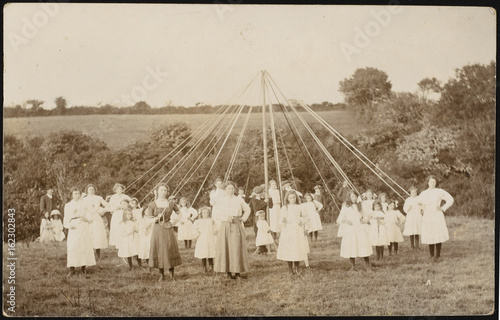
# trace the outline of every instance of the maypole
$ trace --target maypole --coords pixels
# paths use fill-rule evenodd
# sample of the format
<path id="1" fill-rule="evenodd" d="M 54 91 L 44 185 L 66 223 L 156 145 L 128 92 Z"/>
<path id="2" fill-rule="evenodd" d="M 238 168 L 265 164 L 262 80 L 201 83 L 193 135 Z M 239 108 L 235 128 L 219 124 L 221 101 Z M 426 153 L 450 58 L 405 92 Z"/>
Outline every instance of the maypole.
<path id="1" fill-rule="evenodd" d="M 261 73 L 262 97 L 262 127 L 263 141 L 264 163 L 264 180 L 265 188 L 264 186 L 265 194 L 265 200 L 268 200 L 268 169 L 267 146 L 266 123 L 266 102 L 265 98 L 266 94 L 265 87 L 265 75 L 266 71 L 262 69 Z M 266 212 L 266 219 L 269 223 L 269 211 L 267 207 Z"/>

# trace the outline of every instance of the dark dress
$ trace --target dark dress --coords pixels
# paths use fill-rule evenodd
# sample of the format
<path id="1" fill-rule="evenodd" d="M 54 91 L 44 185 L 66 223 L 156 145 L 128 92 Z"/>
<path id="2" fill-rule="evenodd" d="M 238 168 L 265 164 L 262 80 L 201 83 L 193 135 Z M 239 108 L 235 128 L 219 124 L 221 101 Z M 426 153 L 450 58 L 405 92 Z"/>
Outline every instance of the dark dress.
<path id="1" fill-rule="evenodd" d="M 158 207 L 153 200 L 148 206 L 152 216 L 155 217 L 164 211 L 164 217 L 160 219 L 166 222 L 162 225 L 157 221 L 153 228 L 151 239 L 149 266 L 156 268 L 170 269 L 182 264 L 181 258 L 178 247 L 177 242 L 170 220 L 175 205 L 173 202 L 169 202 L 169 206 L 165 208 L 163 207 Z"/>

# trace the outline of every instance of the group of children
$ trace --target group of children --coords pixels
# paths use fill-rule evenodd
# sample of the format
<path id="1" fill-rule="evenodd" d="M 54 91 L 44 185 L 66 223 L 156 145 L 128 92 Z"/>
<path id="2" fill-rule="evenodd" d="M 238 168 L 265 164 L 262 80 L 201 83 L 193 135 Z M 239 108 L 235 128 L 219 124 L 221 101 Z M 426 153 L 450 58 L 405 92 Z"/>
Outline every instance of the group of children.
<path id="1" fill-rule="evenodd" d="M 270 252 L 273 246 L 277 254 L 277 259 L 286 261 L 292 274 L 299 274 L 298 267 L 300 261 L 304 261 L 306 268 L 309 267 L 308 254 L 310 250 L 309 242 L 317 242 L 318 232 L 323 229 L 320 214 L 324 207 L 324 199 L 321 186 L 315 186 L 315 192 L 303 195 L 292 188 L 290 182 L 284 180 L 282 188 L 284 194 L 283 201 L 276 182 L 271 179 L 266 196 L 265 185 L 254 187 L 251 197 L 246 197 L 241 187 L 238 194 L 249 205 L 256 234 L 255 241 L 256 249 L 255 254 L 264 254 Z M 410 236 L 411 248 L 419 249 L 422 220 L 422 202 L 417 200 L 417 188 L 411 188 L 409 198 L 405 201 L 403 209 L 406 213 L 406 217 L 397 209 L 398 205 L 397 201 L 389 201 L 384 193 L 377 196 L 369 189 L 360 197 L 354 192 L 349 192 L 343 204 L 337 220 L 339 227 L 337 236 L 342 238 L 340 256 L 351 260 L 351 270 L 355 270 L 355 257 L 362 257 L 370 270 L 369 258 L 373 253 L 374 246 L 377 260 L 383 259 L 385 246 L 389 247 L 389 255 L 398 254 L 398 243 L 403 242 L 403 235 Z M 115 193 L 105 201 L 102 197 L 95 195 L 95 187 L 89 184 L 86 189 L 87 194 L 79 201 L 91 225 L 92 239 L 96 260 L 100 260 L 100 250 L 112 245 L 118 249 L 118 256 L 126 260 L 130 269 L 134 258 L 141 268 L 143 262 L 149 260 L 153 224 L 158 223 L 159 216 L 153 217 L 147 208 L 141 208 L 138 199 L 130 197 L 124 194 L 125 187 L 117 182 L 113 189 Z M 195 210 L 187 198 L 181 197 L 169 221 L 177 232 L 177 241 L 184 241 L 185 248 L 192 249 L 192 241 L 196 240 L 194 257 L 200 259 L 205 274 L 213 272 L 218 229 L 220 224 L 208 205 Z M 47 212 L 41 224 L 40 242 L 65 239 L 58 210 L 52 210 L 50 221 Z M 222 181 L 218 179 L 210 195 L 211 199 L 221 192 Z M 111 212 L 108 242 L 107 223 L 106 212 Z M 279 244 L 275 243 L 279 233 Z M 404 222 L 404 232 L 400 231 Z"/>
<path id="2" fill-rule="evenodd" d="M 367 268 L 371 269 L 369 258 L 373 253 L 372 247 L 375 247 L 376 261 L 382 260 L 384 256 L 384 247 L 388 247 L 389 255 L 398 255 L 398 244 L 404 241 L 403 235 L 410 237 L 411 249 L 419 250 L 420 237 L 422 226 L 423 209 L 421 201 L 418 197 L 418 191 L 416 187 L 411 187 L 409 191 L 410 195 L 405 201 L 403 207 L 406 217 L 398 210 L 398 200 L 389 200 L 384 192 L 376 196 L 371 190 L 367 190 L 360 196 L 351 190 L 343 204 L 337 220 L 339 227 L 337 236 L 342 238 L 340 256 L 350 259 L 351 270 L 355 270 L 355 257 L 364 258 Z M 404 226 L 403 233 L 401 230 Z"/>
<path id="3" fill-rule="evenodd" d="M 45 212 L 44 216 L 41 221 L 39 242 L 46 243 L 55 241 L 60 242 L 65 239 L 65 235 L 63 231 L 63 225 L 61 219 L 61 214 L 59 210 L 55 209 L 50 212 L 52 213 Z"/>

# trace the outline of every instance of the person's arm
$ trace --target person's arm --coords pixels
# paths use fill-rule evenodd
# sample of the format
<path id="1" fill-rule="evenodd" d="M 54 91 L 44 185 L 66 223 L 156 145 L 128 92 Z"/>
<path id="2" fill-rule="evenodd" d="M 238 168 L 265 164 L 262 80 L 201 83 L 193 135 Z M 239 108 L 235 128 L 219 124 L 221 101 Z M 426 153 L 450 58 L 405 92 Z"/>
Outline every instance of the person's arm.
<path id="1" fill-rule="evenodd" d="M 316 200 L 313 200 L 314 203 L 317 211 L 321 211 L 323 208 L 323 204 L 320 202 Z"/>
<path id="2" fill-rule="evenodd" d="M 195 209 L 191 207 L 190 210 L 191 211 L 190 220 L 194 223 L 195 220 L 198 216 L 198 211 Z"/>
<path id="3" fill-rule="evenodd" d="M 68 204 L 66 204 L 64 208 L 64 215 L 63 224 L 64 228 L 69 229 L 70 229 L 70 222 L 73 216 L 73 214 L 71 211 L 71 206 Z"/>
<path id="4" fill-rule="evenodd" d="M 250 207 L 244 200 L 239 197 L 238 197 L 243 213 L 241 218 L 244 223 L 248 218 L 250 215 L 251 211 Z"/>
<path id="5" fill-rule="evenodd" d="M 452 206 L 454 202 L 454 198 L 446 191 L 442 189 L 441 190 L 441 199 L 445 201 L 445 203 L 440 207 L 441 211 L 445 212 L 446 211 Z"/>
<path id="6" fill-rule="evenodd" d="M 40 200 L 40 213 L 43 214 L 44 214 L 46 210 L 45 202 L 45 198 L 43 195 Z"/>

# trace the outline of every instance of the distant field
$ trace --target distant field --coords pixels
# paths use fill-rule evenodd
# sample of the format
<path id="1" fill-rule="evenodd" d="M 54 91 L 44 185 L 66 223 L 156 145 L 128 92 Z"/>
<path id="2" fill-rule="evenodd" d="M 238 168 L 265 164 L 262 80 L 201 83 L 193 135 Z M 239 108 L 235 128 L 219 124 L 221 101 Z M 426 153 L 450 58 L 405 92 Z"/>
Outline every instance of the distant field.
<path id="1" fill-rule="evenodd" d="M 146 138 L 148 132 L 154 127 L 169 122 L 185 122 L 194 129 L 205 122 L 215 118 L 215 114 L 207 114 L 185 115 L 175 114 L 177 115 L 104 115 L 70 116 L 37 117 L 23 118 L 8 118 L 3 120 L 3 134 L 12 134 L 20 136 L 37 135 L 45 135 L 62 130 L 74 130 L 84 132 L 102 140 L 112 149 L 119 149 L 126 146 L 135 141 Z M 357 120 L 352 118 L 348 111 L 326 111 L 317 113 L 343 135 L 348 135 L 359 131 L 364 125 Z M 249 128 L 262 128 L 262 114 L 251 114 Z M 233 132 L 239 132 L 244 122 L 244 115 L 242 114 Z M 284 125 L 284 117 L 277 113 L 275 121 L 279 125 Z M 302 113 L 303 117 L 310 123 L 317 122 L 306 113 Z M 293 115 L 294 120 L 299 128 L 302 127 Z"/>

